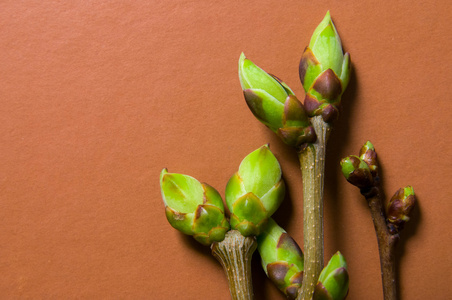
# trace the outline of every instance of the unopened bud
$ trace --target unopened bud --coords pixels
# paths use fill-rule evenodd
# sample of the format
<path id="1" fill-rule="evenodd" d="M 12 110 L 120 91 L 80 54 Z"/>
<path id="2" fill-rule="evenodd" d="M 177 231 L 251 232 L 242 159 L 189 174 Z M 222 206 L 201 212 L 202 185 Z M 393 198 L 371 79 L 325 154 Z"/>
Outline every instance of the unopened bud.
<path id="1" fill-rule="evenodd" d="M 279 289 L 290 299 L 295 299 L 301 286 L 304 266 L 304 257 L 302 252 L 298 245 L 288 233 L 282 228 L 270 217 L 268 223 L 261 235 L 257 237 L 258 249 L 260 255 L 263 268 L 266 274 Z"/>
<path id="2" fill-rule="evenodd" d="M 340 163 L 342 168 L 342 172 L 348 182 L 356 186 L 361 189 L 368 188 L 373 185 L 373 179 L 370 168 L 366 162 L 359 157 L 354 155 L 352 155 L 342 159 Z"/>
<path id="3" fill-rule="evenodd" d="M 337 118 L 338 114 L 338 107 L 340 103 L 341 97 L 349 82 L 350 72 L 351 67 L 349 53 L 343 54 L 341 40 L 331 19 L 329 10 L 324 18 L 315 30 L 311 38 L 310 44 L 305 50 L 302 56 L 299 67 L 299 75 L 305 91 L 306 95 L 304 103 L 306 110 L 310 116 L 316 116 L 321 115 L 325 122 L 330 122 Z"/>
<path id="4" fill-rule="evenodd" d="M 414 190 L 411 186 L 407 186 L 407 187 L 399 189 L 394 195 L 389 202 L 387 208 L 387 216 L 388 226 L 391 233 L 396 233 L 403 229 L 404 225 L 410 218 L 409 216 L 415 204 L 416 200 Z"/>
<path id="5" fill-rule="evenodd" d="M 294 147 L 300 147 L 302 144 L 315 142 L 316 135 L 308 117 L 302 104 L 295 96 L 291 89 L 283 82 L 278 78 L 267 73 L 252 62 L 242 53 L 239 60 L 239 78 L 244 94 L 246 102 L 255 117 L 274 132 L 287 144 Z"/>
<path id="6" fill-rule="evenodd" d="M 319 277 L 317 286 L 316 286 L 314 291 L 313 300 L 340 300 L 345 299 L 348 292 L 349 282 L 349 278 L 346 261 L 342 254 L 338 251 L 330 260 L 328 264 L 322 271 Z"/>
<path id="7" fill-rule="evenodd" d="M 370 141 L 367 141 L 360 150 L 359 157 L 368 164 L 368 165 L 373 177 L 377 176 L 378 167 L 377 160 L 377 154 L 373 145 Z"/>
<path id="8" fill-rule="evenodd" d="M 201 183 L 193 177 L 181 174 L 168 173 L 167 169 L 163 169 L 160 176 L 160 181 L 162 196 L 165 206 L 166 215 L 167 219 L 172 226 L 187 235 L 191 235 L 199 242 L 205 245 L 209 245 L 215 241 L 222 241 L 230 227 L 228 222 L 224 214 L 224 206 L 220 195 L 214 188 L 204 183 Z"/>
<path id="9" fill-rule="evenodd" d="M 231 213 L 230 221 L 233 229 L 238 229 L 243 236 L 258 235 L 260 234 L 267 222 L 269 217 L 274 213 L 281 203 L 284 198 L 285 188 L 279 163 L 268 147 L 268 145 L 264 145 L 251 153 L 244 158 L 241 163 L 238 171 L 232 176 L 227 184 L 225 193 L 226 203 Z"/>

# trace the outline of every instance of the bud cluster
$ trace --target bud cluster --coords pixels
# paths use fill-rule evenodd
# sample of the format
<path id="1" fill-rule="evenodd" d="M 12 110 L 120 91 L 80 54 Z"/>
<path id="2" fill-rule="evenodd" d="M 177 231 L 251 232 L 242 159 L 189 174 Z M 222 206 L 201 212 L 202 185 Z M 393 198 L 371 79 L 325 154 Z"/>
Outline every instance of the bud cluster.
<path id="1" fill-rule="evenodd" d="M 378 171 L 377 154 L 373 145 L 368 140 L 359 151 L 359 156 L 351 155 L 342 159 L 340 163 L 342 168 L 342 172 L 348 182 L 360 189 L 362 194 L 368 197 L 375 194 L 374 191 L 379 189 L 377 187 L 379 182 Z M 405 223 L 409 220 L 409 216 L 415 204 L 416 200 L 413 188 L 409 186 L 398 190 L 391 199 L 386 207 L 385 214 L 382 207 L 381 215 L 386 215 L 386 224 L 388 229 L 391 234 L 396 234 L 403 229 Z M 383 201 L 379 200 L 381 206 Z"/>

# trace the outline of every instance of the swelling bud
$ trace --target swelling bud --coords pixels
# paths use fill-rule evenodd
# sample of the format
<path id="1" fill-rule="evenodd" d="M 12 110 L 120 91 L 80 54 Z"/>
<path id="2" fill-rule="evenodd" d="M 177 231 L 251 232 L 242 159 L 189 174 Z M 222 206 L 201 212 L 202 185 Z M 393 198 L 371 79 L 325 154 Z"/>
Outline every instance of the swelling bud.
<path id="1" fill-rule="evenodd" d="M 309 46 L 305 50 L 302 56 L 299 67 L 299 75 L 306 94 L 304 105 L 309 116 L 321 116 L 325 122 L 330 122 L 337 118 L 341 97 L 349 82 L 351 67 L 349 53 L 343 54 L 341 40 L 331 19 L 329 10 L 324 18 L 315 30 L 311 38 Z"/>
<path id="2" fill-rule="evenodd" d="M 281 203 L 284 198 L 285 188 L 279 163 L 266 144 L 265 145 L 246 156 L 242 161 L 237 172 L 232 176 L 227 184 L 225 193 L 226 203 L 231 214 L 230 221 L 232 228 L 239 230 L 243 236 L 259 235 L 262 231 L 267 222 L 269 217 L 274 213 Z"/>
<path id="3" fill-rule="evenodd" d="M 366 162 L 359 157 L 354 155 L 352 155 L 342 159 L 340 163 L 341 164 L 342 172 L 347 181 L 353 185 L 357 186 L 358 188 L 363 189 L 370 188 L 373 184 L 373 179 L 370 168 Z"/>
<path id="4" fill-rule="evenodd" d="M 286 231 L 282 228 L 270 217 L 267 225 L 261 235 L 257 236 L 258 250 L 261 257 L 261 262 L 264 270 L 267 275 L 278 288 L 286 295 L 288 299 L 296 299 L 297 295 L 302 283 L 304 264 L 304 257 L 302 251 L 294 240 L 288 235 Z"/>
<path id="5" fill-rule="evenodd" d="M 360 150 L 359 155 L 360 159 L 367 163 L 371 172 L 372 176 L 375 177 L 377 176 L 378 167 L 377 160 L 377 154 L 373 145 L 370 141 L 367 141 Z"/>
<path id="6" fill-rule="evenodd" d="M 219 242 L 223 240 L 230 227 L 228 222 L 224 214 L 224 206 L 220 195 L 214 188 L 205 183 L 201 183 L 193 177 L 185 175 L 172 173 L 168 173 L 167 169 L 163 169 L 160 176 L 161 191 L 167 219 L 171 226 L 185 234 L 191 235 L 199 242 L 205 245 L 209 245 L 214 241 Z"/>
<path id="7" fill-rule="evenodd" d="M 407 187 L 399 189 L 393 196 L 389 202 L 386 210 L 388 227 L 391 234 L 395 234 L 402 230 L 405 223 L 409 221 L 410 217 L 409 216 L 411 212 L 414 207 L 416 200 L 414 190 L 411 186 L 407 186 Z"/>
<path id="8" fill-rule="evenodd" d="M 328 264 L 322 271 L 319 277 L 319 279 L 314 291 L 313 300 L 342 300 L 347 296 L 349 284 L 349 278 L 346 261 L 342 254 L 338 251 L 335 255 L 333 255 Z"/>
<path id="9" fill-rule="evenodd" d="M 278 135 L 282 139 L 284 143 L 294 147 L 299 147 L 306 143 L 313 143 L 316 139 L 316 135 L 302 104 L 295 96 L 291 89 L 283 82 L 278 78 L 267 73 L 252 62 L 242 53 L 239 60 L 239 78 L 244 94 L 245 99 L 248 106 L 256 118 Z"/>

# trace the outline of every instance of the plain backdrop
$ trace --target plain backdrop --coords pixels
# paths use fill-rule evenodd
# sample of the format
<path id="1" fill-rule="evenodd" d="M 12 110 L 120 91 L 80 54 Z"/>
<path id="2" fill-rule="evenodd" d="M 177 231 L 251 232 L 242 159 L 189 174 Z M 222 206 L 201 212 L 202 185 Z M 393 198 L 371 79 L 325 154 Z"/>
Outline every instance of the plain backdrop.
<path id="1" fill-rule="evenodd" d="M 298 78 L 298 63 L 314 29 L 329 9 L 353 65 L 352 79 L 343 97 L 342 112 L 328 143 L 325 190 L 325 261 L 339 249 L 348 261 L 350 280 L 349 299 L 382 299 L 382 294 L 377 243 L 368 207 L 357 189 L 347 183 L 341 175 L 339 162 L 342 157 L 357 153 L 364 142 L 370 140 L 377 149 L 386 196 L 390 197 L 400 186 L 413 185 L 419 202 L 403 233 L 397 252 L 401 299 L 447 299 L 451 292 L 451 153 L 451 75 L 450 1 L 213 1 L 174 0 L 170 1 L 0 1 L 0 299 L 230 299 L 227 283 L 220 265 L 210 254 L 210 250 L 176 231 L 166 222 L 159 184 L 159 173 L 164 166 L 171 172 L 188 174 L 217 188 L 223 196 L 227 181 L 247 154 L 268 142 L 281 164 L 288 191 L 285 201 L 274 217 L 302 246 L 302 186 L 296 153 L 254 118 L 244 101 L 237 74 L 237 61 L 242 51 L 259 66 L 281 78 L 303 99 L 304 93 Z M 253 277 L 256 300 L 285 299 L 262 272 L 257 254 L 253 261 Z"/>

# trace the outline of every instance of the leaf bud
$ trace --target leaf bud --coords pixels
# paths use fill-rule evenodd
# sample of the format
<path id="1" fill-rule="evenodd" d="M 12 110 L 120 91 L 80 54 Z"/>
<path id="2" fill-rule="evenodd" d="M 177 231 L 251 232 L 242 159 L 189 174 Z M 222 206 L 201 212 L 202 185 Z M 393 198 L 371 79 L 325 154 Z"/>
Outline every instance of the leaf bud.
<path id="1" fill-rule="evenodd" d="M 398 232 L 403 229 L 405 223 L 409 221 L 411 212 L 414 207 L 416 200 L 414 189 L 410 186 L 404 187 L 406 188 L 401 188 L 396 192 L 388 203 L 386 213 L 387 217 L 388 227 L 391 233 L 394 234 Z"/>
<path id="2" fill-rule="evenodd" d="M 290 299 L 296 299 L 298 292 L 301 287 L 303 275 L 304 263 L 304 258 L 303 253 L 297 243 L 288 235 L 286 231 L 282 228 L 270 217 L 267 225 L 264 230 L 257 238 L 258 246 L 258 250 L 261 257 L 261 262 L 264 270 L 267 275 L 278 288 Z"/>
<path id="3" fill-rule="evenodd" d="M 201 183 L 193 177 L 187 175 L 172 173 L 168 173 L 167 169 L 163 169 L 160 176 L 161 191 L 167 219 L 172 226 L 185 234 L 194 236 L 197 241 L 205 245 L 209 245 L 216 240 L 218 242 L 223 240 L 226 232 L 229 230 L 230 226 L 224 214 L 224 207 L 222 199 L 218 192 L 212 187 L 205 183 Z"/>
<path id="4" fill-rule="evenodd" d="M 252 62 L 242 53 L 239 60 L 239 78 L 244 94 L 245 99 L 248 106 L 256 118 L 278 135 L 282 139 L 284 143 L 294 147 L 300 147 L 302 144 L 315 142 L 316 135 L 308 117 L 302 104 L 296 97 L 291 89 L 277 77 L 269 74 L 257 66 Z"/>
<path id="5" fill-rule="evenodd" d="M 373 145 L 370 141 L 367 141 L 360 150 L 359 155 L 360 159 L 361 159 L 366 162 L 369 167 L 370 170 L 373 177 L 377 176 L 378 167 L 377 158 L 377 154 Z"/>
<path id="6" fill-rule="evenodd" d="M 243 236 L 258 235 L 260 234 L 267 222 L 269 217 L 274 213 L 284 199 L 285 187 L 282 177 L 281 168 L 276 158 L 266 144 L 246 156 L 242 161 L 237 172 L 232 176 L 227 184 L 225 193 L 226 203 L 231 214 L 230 219 L 231 227 L 240 231 Z"/>
<path id="7" fill-rule="evenodd" d="M 311 38 L 309 46 L 305 50 L 302 56 L 299 67 L 299 75 L 306 94 L 304 105 L 309 116 L 322 116 L 325 122 L 332 122 L 337 118 L 341 97 L 348 84 L 351 70 L 350 57 L 349 53 L 343 54 L 341 40 L 331 19 L 329 10 L 324 18 L 315 30 Z"/>
<path id="8" fill-rule="evenodd" d="M 343 158 L 340 163 L 341 164 L 342 172 L 348 182 L 356 186 L 361 189 L 370 188 L 373 184 L 373 178 L 370 169 L 368 165 L 364 160 L 359 157 L 354 155 L 350 155 L 350 156 Z"/>
<path id="9" fill-rule="evenodd" d="M 347 266 L 345 259 L 342 254 L 338 251 L 335 255 L 333 255 L 328 264 L 322 271 L 319 277 L 318 282 L 316 286 L 314 291 L 313 300 L 340 300 L 344 299 L 347 295 L 349 286 L 349 278 Z"/>

